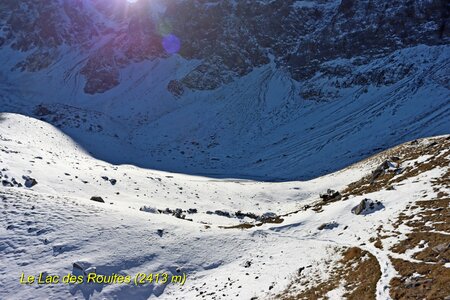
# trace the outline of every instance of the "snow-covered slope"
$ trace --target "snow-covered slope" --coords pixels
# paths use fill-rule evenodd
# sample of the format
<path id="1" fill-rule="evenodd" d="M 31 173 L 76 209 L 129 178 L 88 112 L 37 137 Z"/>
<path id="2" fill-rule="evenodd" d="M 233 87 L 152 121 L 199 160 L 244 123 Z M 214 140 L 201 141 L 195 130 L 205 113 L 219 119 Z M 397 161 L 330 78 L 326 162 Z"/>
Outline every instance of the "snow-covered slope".
<path id="1" fill-rule="evenodd" d="M 444 1 L 379 1 L 367 3 L 352 1 L 159 1 L 91 0 L 75 1 L 53 0 L 40 3 L 22 0 L 2 2 L 0 18 L 0 110 L 39 117 L 59 127 L 98 159 L 117 164 L 130 164 L 166 171 L 223 178 L 245 178 L 271 180 L 309 179 L 335 171 L 379 151 L 416 138 L 449 133 L 449 40 Z M 179 52 L 164 48 L 167 37 L 178 38 L 181 44 Z M 35 112 L 39 103 L 48 109 L 48 114 Z"/>
<path id="2" fill-rule="evenodd" d="M 261 1 L 247 0 L 1 0 L 0 13 L 0 299 L 343 299 L 446 299 L 450 294 L 449 162 L 450 136 L 450 39 L 448 2 L 443 0 L 393 1 L 316 0 L 306 1 L 282 0 Z M 87 276 L 129 275 L 130 283 L 99 284 L 81 283 L 41 285 L 19 282 L 31 276 L 68 275 Z M 169 282 L 136 284 L 134 280 L 139 273 L 167 275 Z"/>
<path id="3" fill-rule="evenodd" d="M 414 230 L 406 225 L 398 225 L 402 210 L 404 216 L 414 215 L 412 208 L 417 200 L 444 201 L 450 192 L 448 185 L 449 137 L 427 139 L 404 145 L 335 173 L 309 181 L 277 183 L 269 183 L 240 180 L 220 180 L 147 170 L 127 165 L 116 166 L 93 158 L 70 138 L 51 125 L 31 118 L 13 114 L 2 114 L 0 120 L 0 165 L 2 185 L 0 192 L 2 211 L 0 215 L 0 278 L 2 299 L 34 299 L 39 298 L 66 299 L 74 297 L 89 299 L 144 299 L 156 297 L 164 299 L 239 299 L 285 297 L 313 289 L 321 282 L 332 282 L 334 272 L 329 268 L 343 264 L 342 252 L 355 247 L 363 251 L 360 263 L 374 262 L 373 274 L 381 273 L 367 290 L 379 299 L 386 299 L 399 288 L 391 280 L 402 272 L 389 256 L 413 263 L 418 261 L 416 254 L 419 248 L 401 254 L 391 248 Z M 19 285 L 20 274 L 36 275 L 43 271 L 48 275 L 82 274 L 81 268 L 85 273 L 135 275 L 139 273 L 163 273 L 188 276 L 184 284 L 147 284 L 137 287 L 132 284 L 91 284 Z M 342 281 L 336 287 L 329 285 L 328 296 L 337 299 L 353 290 Z M 356 216 L 352 211 L 365 198 L 382 202 Z M 341 191 L 342 197 L 321 201 L 318 196 L 329 188 Z M 370 173 L 385 159 L 393 160 L 374 178 Z M 436 241 L 424 241 L 426 249 L 434 248 Z M 105 203 L 90 201 L 91 196 L 102 197 Z M 447 237 L 446 229 L 429 229 Z M 364 175 L 372 176 L 372 184 L 365 182 Z M 438 222 L 428 222 L 429 227 L 440 226 Z M 382 246 L 377 245 L 375 238 L 382 239 Z M 238 211 L 255 215 L 242 216 Z"/>
<path id="4" fill-rule="evenodd" d="M 387 61 L 394 60 L 398 66 L 414 60 L 418 68 L 414 75 L 389 86 L 374 86 L 339 88 L 329 87 L 336 79 L 320 73 L 307 84 L 295 82 L 286 74 L 272 65 L 262 67 L 243 77 L 214 91 L 192 92 L 177 100 L 164 89 L 171 75 L 177 70 L 175 58 L 165 61 L 141 64 L 129 68 L 124 75 L 130 78 L 119 87 L 100 96 L 87 96 L 80 90 L 72 94 L 70 88 L 59 89 L 57 80 L 44 85 L 33 81 L 34 75 L 20 74 L 5 87 L 3 101 L 4 111 L 18 111 L 33 115 L 35 107 L 43 102 L 49 113 L 40 117 L 58 126 L 96 157 L 114 163 L 125 163 L 162 170 L 219 177 L 280 179 L 293 178 L 311 178 L 337 170 L 381 150 L 415 138 L 449 132 L 449 91 L 445 84 L 448 68 L 448 49 L 444 47 L 417 47 L 397 52 L 388 58 L 381 58 L 369 66 L 355 67 L 347 79 L 370 70 L 383 69 Z M 325 93 L 337 94 L 337 99 L 326 102 L 318 102 L 299 99 L 297 94 L 312 85 Z M 329 65 L 350 65 L 352 61 L 334 61 Z M 49 99 L 45 90 L 50 90 L 53 98 Z M 68 121 L 78 118 L 78 122 Z M 103 147 L 104 143 L 112 146 Z"/>

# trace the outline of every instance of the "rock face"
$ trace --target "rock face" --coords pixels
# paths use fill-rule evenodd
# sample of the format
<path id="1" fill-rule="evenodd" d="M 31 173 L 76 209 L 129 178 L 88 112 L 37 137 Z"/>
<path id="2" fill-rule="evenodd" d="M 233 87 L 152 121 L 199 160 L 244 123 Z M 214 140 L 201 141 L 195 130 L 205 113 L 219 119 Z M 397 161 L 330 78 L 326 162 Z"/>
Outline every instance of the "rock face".
<path id="1" fill-rule="evenodd" d="M 0 73 L 0 94 L 0 105 L 4 110 L 29 115 L 33 104 L 36 116 L 60 128 L 74 138 L 86 130 L 89 135 L 105 136 L 123 150 L 113 151 L 93 144 L 97 139 L 78 141 L 94 156 L 115 164 L 130 164 L 172 172 L 218 176 L 240 176 L 253 179 L 264 177 L 273 180 L 309 179 L 329 173 L 393 145 L 423 136 L 447 133 L 450 56 L 447 3 L 442 0 L 357 1 L 325 0 L 297 1 L 292 0 L 250 1 L 150 0 L 128 1 L 74 0 L 20 1 L 0 0 L 0 62 L 5 65 Z M 26 82 L 30 89 L 24 89 L 21 82 Z"/>
<path id="2" fill-rule="evenodd" d="M 239 76 L 245 75 L 255 68 L 273 61 L 288 72 L 294 80 L 308 80 L 318 72 L 331 75 L 342 76 L 349 72 L 345 67 L 327 66 L 326 62 L 334 59 L 360 57 L 356 64 L 367 64 L 371 59 L 389 54 L 396 50 L 421 44 L 432 45 L 443 45 L 449 43 L 449 33 L 447 1 L 441 0 L 358 1 L 350 0 L 337 1 L 333 0 L 297 1 L 290 0 L 260 1 L 173 1 L 138 1 L 132 4 L 122 1 L 113 7 L 106 1 L 75 1 L 53 0 L 42 2 L 27 0 L 15 1 L 8 0 L 0 2 L 1 20 L 0 48 L 10 48 L 28 53 L 14 68 L 21 71 L 34 72 L 47 68 L 62 57 L 61 46 L 69 47 L 85 56 L 79 72 L 85 79 L 84 91 L 89 94 L 102 93 L 120 84 L 119 71 L 135 62 L 164 57 L 171 55 L 173 47 L 167 47 L 165 38 L 169 35 L 177 37 L 180 42 L 178 53 L 188 60 L 197 59 L 202 62 L 190 70 L 183 79 L 169 83 L 168 88 L 174 95 L 182 94 L 184 88 L 204 90 L 215 89 Z M 338 85 L 387 85 L 399 80 L 414 70 L 415 66 L 406 64 L 392 69 L 373 70 L 365 74 L 358 74 Z M 320 100 L 333 94 L 307 87 L 301 92 L 304 98 Z M 95 42 L 103 38 L 101 46 Z"/>

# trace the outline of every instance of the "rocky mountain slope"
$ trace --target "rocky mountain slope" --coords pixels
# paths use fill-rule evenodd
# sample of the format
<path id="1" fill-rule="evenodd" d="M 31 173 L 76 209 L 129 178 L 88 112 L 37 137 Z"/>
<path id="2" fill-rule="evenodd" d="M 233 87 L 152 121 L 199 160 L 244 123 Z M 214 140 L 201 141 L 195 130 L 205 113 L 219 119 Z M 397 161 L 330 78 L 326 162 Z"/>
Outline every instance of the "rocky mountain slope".
<path id="1" fill-rule="evenodd" d="M 447 299 L 449 295 L 450 242 L 449 213 L 450 85 L 449 4 L 444 0 L 392 1 L 316 0 L 300 1 L 286 0 L 47 0 L 0 1 L 0 240 L 0 299 L 317 299 Z M 83 282 L 54 282 L 69 273 L 81 277 Z M 122 278 L 120 283 L 85 282 L 89 276 L 108 281 Z M 35 284 L 29 278 L 39 276 L 50 284 Z"/>
<path id="2" fill-rule="evenodd" d="M 83 52 L 91 52 L 78 71 L 87 79 L 83 90 L 87 93 L 102 93 L 119 84 L 119 70 L 133 63 L 177 53 L 188 60 L 197 59 L 203 61 L 180 80 L 176 94 L 182 93 L 183 87 L 202 90 L 214 89 L 238 76 L 246 75 L 256 68 L 267 64 L 273 58 L 278 66 L 288 70 L 293 79 L 298 81 L 311 79 L 318 71 L 340 76 L 348 71 L 343 67 L 328 71 L 322 63 L 339 59 L 359 58 L 362 65 L 378 56 L 387 56 L 397 50 L 424 44 L 430 46 L 448 44 L 449 32 L 448 24 L 449 10 L 447 1 L 372 1 L 361 3 L 353 0 L 335 1 L 184 1 L 139 1 L 132 3 L 117 0 L 110 3 L 102 1 L 71 1 L 54 0 L 39 4 L 34 1 L 6 1 L 2 3 L 2 46 L 30 53 L 15 66 L 21 70 L 36 71 L 46 68 L 64 55 L 60 48 L 65 45 Z M 385 85 L 399 80 L 383 72 L 378 72 L 345 83 L 349 85 L 368 84 Z M 397 71 L 400 78 L 407 76 L 415 66 L 407 65 Z"/>
<path id="3" fill-rule="evenodd" d="M 24 0 L 0 2 L 0 102 L 2 110 L 36 116 L 58 126 L 96 157 L 114 163 L 128 163 L 162 170 L 219 177 L 262 178 L 267 180 L 304 179 L 335 171 L 379 151 L 412 139 L 449 132 L 449 8 L 446 1 L 377 1 L 359 2 L 350 0 L 282 1 L 147 1 L 53 0 L 40 2 Z M 99 147 L 97 141 L 107 143 L 111 147 Z"/>

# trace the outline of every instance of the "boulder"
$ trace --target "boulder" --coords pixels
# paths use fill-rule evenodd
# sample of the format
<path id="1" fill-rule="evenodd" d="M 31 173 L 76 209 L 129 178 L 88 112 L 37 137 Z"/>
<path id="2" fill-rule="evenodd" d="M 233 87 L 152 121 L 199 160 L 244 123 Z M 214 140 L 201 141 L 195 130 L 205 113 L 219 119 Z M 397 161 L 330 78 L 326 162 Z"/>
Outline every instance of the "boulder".
<path id="1" fill-rule="evenodd" d="M 387 160 L 386 160 L 381 164 L 372 172 L 371 183 L 372 183 L 383 174 L 387 171 L 389 170 L 394 171 L 398 170 L 398 165 L 394 162 Z"/>
<path id="2" fill-rule="evenodd" d="M 173 212 L 170 208 L 166 208 L 165 210 L 160 213 L 167 214 L 173 214 Z"/>
<path id="3" fill-rule="evenodd" d="M 79 262 L 74 262 L 73 264 L 73 268 L 74 270 L 78 270 L 84 272 L 84 268 L 83 263 Z"/>
<path id="4" fill-rule="evenodd" d="M 219 216 L 228 217 L 228 218 L 231 217 L 231 214 L 228 212 L 220 210 L 216 210 L 214 213 Z"/>
<path id="5" fill-rule="evenodd" d="M 432 279 L 428 278 L 422 278 L 418 276 L 414 277 L 411 277 L 406 279 L 404 283 L 406 288 L 410 289 L 413 288 L 417 288 L 421 286 L 431 285 L 433 281 Z"/>
<path id="6" fill-rule="evenodd" d="M 13 185 L 18 187 L 22 187 L 22 184 L 18 182 L 17 182 L 15 178 L 12 178 L 11 181 Z"/>
<path id="7" fill-rule="evenodd" d="M 352 209 L 352 213 L 356 214 L 357 215 L 363 214 L 362 213 L 366 208 L 366 201 L 364 200 L 362 200 L 359 204 Z"/>
<path id="8" fill-rule="evenodd" d="M 333 189 L 328 189 L 326 194 L 320 194 L 320 198 L 325 202 L 331 202 L 340 200 L 342 198 L 342 194 L 341 196 L 340 192 L 332 190 Z"/>
<path id="9" fill-rule="evenodd" d="M 262 215 L 258 217 L 258 220 L 263 222 L 269 220 L 274 219 L 278 217 L 275 213 L 271 212 L 267 212 Z"/>
<path id="10" fill-rule="evenodd" d="M 28 176 L 24 176 L 26 175 L 22 176 L 22 177 L 25 181 L 24 185 L 28 188 L 30 188 L 38 184 L 38 183 L 35 179 Z"/>
<path id="11" fill-rule="evenodd" d="M 2 180 L 2 185 L 5 187 L 13 187 L 13 184 L 7 180 Z"/>
<path id="12" fill-rule="evenodd" d="M 101 203 L 105 203 L 105 202 L 102 197 L 96 196 L 94 196 L 89 199 L 92 201 L 93 201 Z"/>
<path id="13" fill-rule="evenodd" d="M 319 226 L 318 229 L 319 230 L 330 230 L 335 228 L 339 226 L 339 224 L 335 222 L 330 222 L 332 223 L 325 223 Z"/>
<path id="14" fill-rule="evenodd" d="M 433 251 L 437 253 L 441 253 L 447 251 L 445 250 L 450 249 L 450 243 L 444 243 L 440 244 L 432 248 Z"/>
<path id="15" fill-rule="evenodd" d="M 194 214 L 198 212 L 198 210 L 194 208 L 190 208 L 190 210 L 189 208 L 187 212 L 190 214 Z"/>
<path id="16" fill-rule="evenodd" d="M 258 219 L 258 216 L 256 214 L 252 213 L 244 213 L 241 211 L 237 211 L 235 214 L 236 217 L 240 219 L 242 219 L 246 217 L 253 219 Z"/>
<path id="17" fill-rule="evenodd" d="M 352 208 L 352 213 L 358 215 L 366 215 L 374 212 L 383 208 L 384 208 L 384 206 L 381 202 L 377 201 L 375 201 L 366 198 L 361 201 L 358 205 Z"/>
<path id="18" fill-rule="evenodd" d="M 173 212 L 173 216 L 177 217 L 175 218 L 184 219 L 185 217 L 185 215 L 183 215 L 183 210 L 179 208 L 176 208 Z"/>
<path id="19" fill-rule="evenodd" d="M 139 210 L 144 212 L 153 213 L 155 214 L 158 213 L 158 209 L 152 207 L 144 206 L 139 209 Z"/>

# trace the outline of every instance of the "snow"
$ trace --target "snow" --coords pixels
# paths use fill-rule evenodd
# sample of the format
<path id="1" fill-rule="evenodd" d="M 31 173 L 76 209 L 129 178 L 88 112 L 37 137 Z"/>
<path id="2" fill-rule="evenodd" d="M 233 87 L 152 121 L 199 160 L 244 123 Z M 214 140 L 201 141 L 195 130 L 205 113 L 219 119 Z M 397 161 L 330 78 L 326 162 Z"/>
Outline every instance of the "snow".
<path id="1" fill-rule="evenodd" d="M 450 130 L 448 122 L 449 91 L 445 86 L 445 68 L 441 68 L 448 60 L 448 46 L 420 46 L 399 50 L 389 56 L 373 60 L 369 65 L 356 65 L 353 59 L 338 59 L 327 63 L 329 67 L 342 66 L 351 70 L 348 78 L 340 78 L 341 84 L 359 74 L 365 74 L 370 70 L 383 70 L 392 73 L 394 82 L 399 75 L 396 66 L 415 63 L 414 76 L 400 79 L 393 84 L 374 86 L 335 87 L 335 77 L 320 73 L 308 81 L 298 83 L 273 62 L 255 69 L 245 76 L 211 91 L 195 91 L 186 89 L 185 94 L 178 98 L 169 93 L 167 86 L 171 80 L 180 80 L 202 62 L 197 60 L 187 60 L 175 55 L 128 65 L 120 71 L 121 85 L 101 94 L 88 95 L 83 92 L 85 80 L 79 73 L 82 63 L 90 53 L 82 54 L 62 47 L 63 57 L 44 71 L 31 73 L 15 71 L 1 74 L 0 99 L 2 111 L 32 115 L 34 106 L 41 103 L 57 107 L 56 112 L 64 112 L 67 118 L 81 112 L 94 113 L 102 116 L 87 120 L 102 126 L 103 130 L 94 136 L 67 124 L 61 124 L 61 129 L 95 157 L 113 164 L 127 164 L 171 172 L 220 178 L 231 178 L 274 181 L 301 180 L 310 179 L 339 170 L 384 149 L 421 137 L 447 134 Z M 2 48 L 0 60 L 5 70 L 11 69 L 28 54 Z M 326 99 L 318 102 L 302 98 L 301 93 L 310 90 L 317 91 L 330 96 Z M 119 150 L 115 153 L 97 145 L 98 140 Z M 80 111 L 68 110 L 66 106 L 74 107 Z"/>
<path id="2" fill-rule="evenodd" d="M 0 270 L 0 299 L 232 299 L 271 298 L 290 288 L 290 292 L 305 290 L 315 283 L 328 279 L 330 267 L 338 263 L 342 248 L 356 246 L 373 254 L 380 264 L 382 275 L 377 285 L 376 296 L 379 300 L 389 299 L 389 283 L 396 273 L 388 255 L 410 261 L 419 248 L 396 254 L 385 251 L 406 237 L 411 229 L 404 225 L 394 228 L 393 222 L 399 213 L 416 200 L 437 197 L 432 181 L 443 176 L 449 167 L 436 168 L 392 185 L 392 190 L 383 190 L 329 204 L 320 213 L 303 207 L 315 204 L 327 189 L 341 190 L 374 170 L 382 162 L 371 155 L 407 141 L 450 133 L 450 93 L 448 87 L 449 45 L 419 45 L 398 50 L 383 57 L 343 57 L 323 63 L 320 71 L 306 81 L 296 81 L 271 55 L 270 62 L 213 90 L 186 90 L 177 98 L 166 89 L 170 81 L 182 79 L 205 61 L 188 60 L 178 55 L 125 63 L 118 69 L 120 84 L 104 93 L 91 95 L 84 92 L 86 78 L 80 73 L 87 60 L 99 57 L 102 48 L 119 38 L 125 40 L 129 24 L 112 9 L 117 6 L 133 8 L 133 2 L 80 0 L 84 11 L 97 22 L 91 25 L 103 33 L 99 38 L 85 41 L 96 45 L 62 45 L 51 53 L 58 58 L 45 69 L 33 72 L 19 71 L 18 64 L 39 51 L 15 51 L 6 45 L 0 51 Z M 185 284 L 148 284 L 137 287 L 132 284 L 96 285 L 20 285 L 20 274 L 35 275 L 42 273 L 62 275 L 79 272 L 76 266 L 105 275 L 167 272 L 172 275 L 187 274 Z M 342 1 L 291 1 L 292 14 L 311 9 L 332 17 Z M 371 241 L 381 224 L 385 230 L 398 231 L 398 235 L 383 239 L 383 249 L 377 249 Z M 161 18 L 169 4 L 164 0 L 151 0 L 148 7 L 154 20 Z M 381 205 L 360 215 L 353 214 L 351 210 L 365 199 L 380 201 Z M 398 166 L 401 170 L 429 161 L 434 156 L 424 155 Z M 260 224 L 261 216 L 283 215 L 283 223 Z M 346 291 L 343 284 L 326 295 L 331 299 L 341 299 Z M 358 76 L 369 76 L 373 72 L 384 75 L 360 84 L 354 83 Z M 34 110 L 42 103 L 52 114 L 38 116 Z M 254 214 L 256 218 L 236 218 L 237 211 Z M 305 33 L 291 43 L 298 46 L 309 34 Z M 201 1 L 209 7 L 220 5 L 220 1 Z M 256 225 L 246 230 L 226 227 L 244 225 Z M 14 183 L 12 188 L 2 184 L 3 178 Z M 101 197 L 105 203 L 90 201 L 93 196 Z M 302 282 L 293 285 L 301 269 Z M 333 75 L 333 70 L 346 70 L 343 75 Z M 429 146 L 434 139 L 425 139 L 422 143 Z M 299 48 L 291 47 L 292 54 L 298 55 Z M 273 0 L 258 0 L 268 6 Z M 449 150 L 438 155 L 449 157 Z M 30 20 L 38 16 L 29 11 Z M 393 162 L 388 171 L 398 168 Z M 411 65 L 410 74 L 402 74 Z"/>
<path id="3" fill-rule="evenodd" d="M 327 295 L 328 299 L 332 300 L 336 300 L 343 299 L 343 297 L 346 291 L 343 285 L 340 285 L 339 287 L 327 293 Z"/>
<path id="4" fill-rule="evenodd" d="M 56 298 L 120 299 L 196 299 L 201 291 L 209 299 L 213 299 L 212 291 L 219 299 L 248 299 L 252 297 L 270 297 L 282 292 L 295 277 L 300 268 L 306 268 L 303 276 L 313 282 L 327 278 L 327 266 L 341 258 L 335 248 L 357 246 L 372 253 L 380 263 L 382 276 L 377 286 L 377 299 L 389 299 L 389 282 L 396 274 L 385 251 L 376 248 L 368 240 L 376 235 L 376 229 L 381 225 L 387 226 L 409 203 L 422 197 L 423 193 L 434 195 L 431 179 L 440 177 L 445 169 L 434 169 L 396 185 L 394 191 L 384 190 L 329 204 L 321 213 L 308 210 L 288 215 L 281 224 L 267 224 L 247 230 L 225 229 L 220 227 L 239 224 L 242 220 L 205 213 L 219 209 L 233 213 L 238 210 L 260 214 L 273 212 L 279 215 L 297 210 L 318 200 L 318 195 L 329 188 L 338 190 L 373 170 L 377 163 L 363 163 L 312 180 L 275 183 L 233 179 L 224 180 L 144 169 L 129 165 L 113 165 L 94 158 L 77 143 L 58 129 L 44 122 L 20 115 L 4 113 L 0 117 L 0 169 L 2 174 L 20 181 L 23 175 L 35 178 L 39 183 L 31 188 L 0 187 L 0 199 L 3 211 L 0 215 L 0 275 L 0 299 Z M 50 286 L 19 285 L 20 274 L 35 275 L 41 272 L 63 276 L 74 271 L 73 263 L 96 268 L 98 274 L 108 275 L 113 273 L 133 276 L 140 272 L 150 273 L 165 272 L 172 274 L 187 273 L 185 285 L 146 285 L 138 287 L 131 284 L 97 285 L 70 285 L 58 284 Z M 353 215 L 350 210 L 365 197 L 383 202 L 384 208 L 367 215 Z M 198 213 L 187 215 L 193 222 L 154 212 L 167 208 L 198 209 Z M 337 227 L 321 230 L 316 229 L 322 224 L 336 222 Z M 337 289 L 329 293 L 330 298 L 339 298 L 343 290 Z M 88 200 L 93 196 L 101 196 L 107 203 L 99 203 Z M 118 181 L 115 185 L 103 179 L 102 175 Z M 139 211 L 145 205 L 150 212 Z M 408 232 L 400 227 L 402 233 Z"/>

